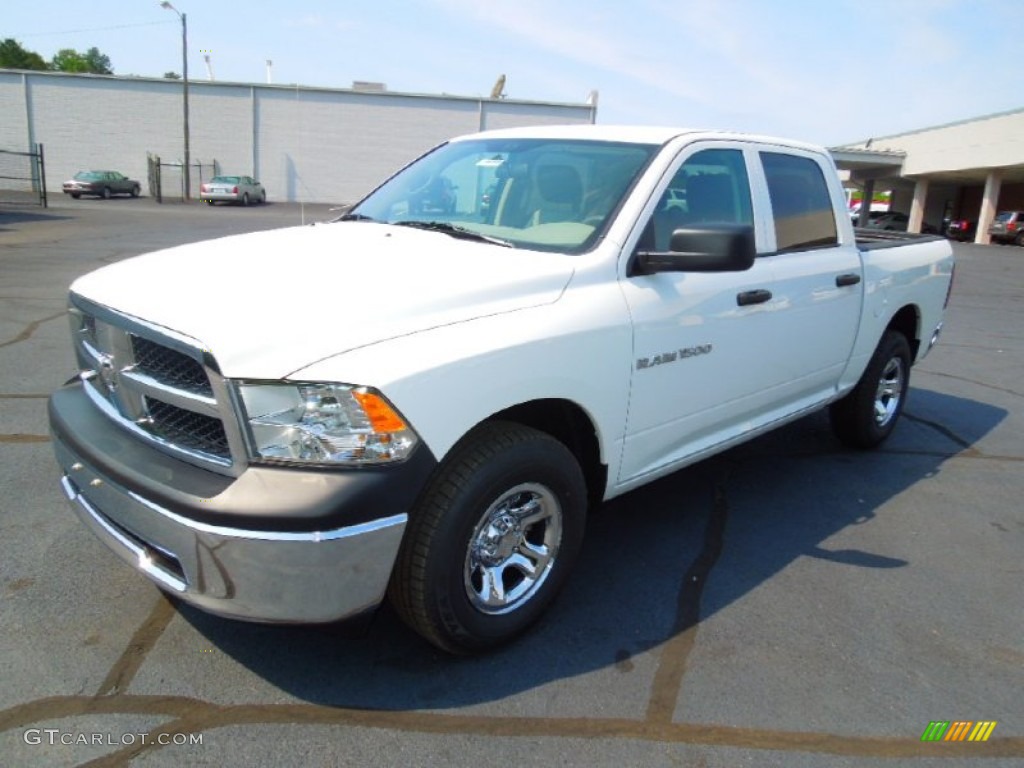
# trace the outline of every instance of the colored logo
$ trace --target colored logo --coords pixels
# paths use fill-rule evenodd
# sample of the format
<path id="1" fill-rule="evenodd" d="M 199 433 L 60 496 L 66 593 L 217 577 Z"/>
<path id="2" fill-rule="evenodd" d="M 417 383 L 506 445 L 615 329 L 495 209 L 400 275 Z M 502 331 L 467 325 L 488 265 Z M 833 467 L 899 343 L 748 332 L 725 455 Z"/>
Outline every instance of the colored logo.
<path id="1" fill-rule="evenodd" d="M 974 742 L 983 742 L 988 740 L 997 724 L 997 721 L 931 721 L 921 736 L 921 741 L 930 742 L 946 741 L 953 742 L 969 741 Z"/>

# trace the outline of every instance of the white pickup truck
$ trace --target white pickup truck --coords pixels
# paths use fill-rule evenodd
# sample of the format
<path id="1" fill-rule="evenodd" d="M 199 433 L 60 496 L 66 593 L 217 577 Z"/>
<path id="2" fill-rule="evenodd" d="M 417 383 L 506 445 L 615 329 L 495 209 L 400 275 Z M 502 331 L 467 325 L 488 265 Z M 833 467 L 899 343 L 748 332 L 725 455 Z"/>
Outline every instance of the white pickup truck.
<path id="1" fill-rule="evenodd" d="M 861 449 L 877 445 L 893 431 L 907 395 L 910 366 L 926 354 L 939 336 L 954 269 L 951 246 L 939 238 L 877 234 L 873 240 L 856 240 L 833 162 L 821 148 L 782 140 L 718 132 L 581 126 L 504 130 L 457 138 L 438 147 L 393 176 L 336 222 L 233 237 L 150 253 L 78 278 L 69 294 L 73 340 L 81 373 L 50 398 L 50 420 L 65 493 L 84 522 L 117 553 L 171 594 L 214 613 L 257 621 L 322 623 L 368 611 L 388 597 L 404 620 L 438 648 L 465 653 L 492 647 L 524 631 L 556 598 L 580 550 L 588 505 L 614 497 L 827 405 L 839 440 Z"/>

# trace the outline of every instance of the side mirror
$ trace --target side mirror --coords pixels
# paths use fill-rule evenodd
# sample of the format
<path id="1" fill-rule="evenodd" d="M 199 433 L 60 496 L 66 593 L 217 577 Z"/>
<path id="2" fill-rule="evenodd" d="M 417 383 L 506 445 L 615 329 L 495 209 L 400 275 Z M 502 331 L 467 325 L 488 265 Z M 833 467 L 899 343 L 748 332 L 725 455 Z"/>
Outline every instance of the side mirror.
<path id="1" fill-rule="evenodd" d="M 691 228 L 677 229 L 672 233 L 669 252 L 637 251 L 629 274 L 634 275 L 654 274 L 661 272 L 736 272 L 749 270 L 753 265 L 756 253 L 753 226 L 737 224 L 717 224 Z"/>

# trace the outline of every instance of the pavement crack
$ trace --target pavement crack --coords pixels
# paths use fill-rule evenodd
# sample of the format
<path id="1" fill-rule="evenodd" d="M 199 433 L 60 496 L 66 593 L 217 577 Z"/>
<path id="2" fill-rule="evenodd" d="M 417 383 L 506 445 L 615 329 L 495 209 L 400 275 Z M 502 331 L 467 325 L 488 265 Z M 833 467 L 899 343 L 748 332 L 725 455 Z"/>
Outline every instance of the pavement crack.
<path id="1" fill-rule="evenodd" d="M 952 441 L 968 452 L 978 452 L 970 441 L 960 436 L 941 423 L 913 415 L 904 410 L 903 416 L 912 422 L 926 426 L 938 432 Z"/>
<path id="2" fill-rule="evenodd" d="M 724 478 L 715 483 L 711 512 L 707 523 L 702 550 L 685 574 L 678 597 L 676 614 L 670 638 L 663 644 L 646 714 L 646 721 L 667 724 L 672 721 L 690 655 L 695 644 L 700 615 L 701 598 L 710 574 L 722 550 L 728 514 L 725 482 Z"/>
<path id="3" fill-rule="evenodd" d="M 65 311 L 60 312 L 32 322 L 27 325 L 19 334 L 5 342 L 0 342 L 0 348 L 4 348 L 24 341 L 30 338 L 42 324 L 66 315 Z"/>
<path id="4" fill-rule="evenodd" d="M 47 435 L 42 435 L 17 433 L 11 434 L 0 434 L 0 444 L 22 444 L 43 443 L 48 442 L 52 439 Z"/>
<path id="5" fill-rule="evenodd" d="M 111 668 L 95 695 L 101 697 L 126 691 L 146 658 L 176 614 L 174 604 L 161 592 L 157 601 L 147 618 L 138 629 L 119 658 Z"/>
<path id="6" fill-rule="evenodd" d="M 1018 397 L 1024 397 L 1024 393 L 1014 390 L 979 381 L 969 378 L 946 373 L 928 370 L 929 371 L 922 371 L 924 374 L 952 379 L 972 384 L 978 386 L 1012 395 Z"/>
<path id="7" fill-rule="evenodd" d="M 656 722 L 619 718 L 501 716 L 410 711 L 366 710 L 306 703 L 254 704 L 216 704 L 205 700 L 181 696 L 120 694 L 111 696 L 53 696 L 0 710 L 0 733 L 34 723 L 81 716 L 124 715 L 164 716 L 170 720 L 149 732 L 154 735 L 162 733 L 198 734 L 229 727 L 264 725 L 336 726 L 386 729 L 407 733 L 493 737 L 562 738 L 642 741 L 667 744 L 688 744 L 793 753 L 836 755 L 860 758 L 906 759 L 931 757 L 941 759 L 1024 758 L 1024 736 L 994 737 L 985 742 L 949 742 L 938 745 L 920 740 L 918 728 L 906 736 L 869 736 L 750 728 L 707 723 Z M 131 761 L 137 745 L 97 759 L 86 765 L 121 766 Z M 167 746 L 148 738 L 148 744 L 138 755 Z"/>

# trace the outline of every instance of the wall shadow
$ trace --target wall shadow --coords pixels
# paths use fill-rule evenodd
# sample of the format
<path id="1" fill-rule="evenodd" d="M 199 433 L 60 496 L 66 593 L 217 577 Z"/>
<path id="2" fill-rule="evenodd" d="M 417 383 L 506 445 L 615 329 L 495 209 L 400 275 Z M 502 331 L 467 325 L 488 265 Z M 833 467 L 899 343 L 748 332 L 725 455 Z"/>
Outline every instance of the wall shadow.
<path id="1" fill-rule="evenodd" d="M 724 497 L 730 511 L 718 536 L 730 566 L 721 564 L 709 574 L 715 587 L 701 600 L 699 622 L 739 600 L 801 557 L 814 557 L 840 568 L 902 568 L 909 563 L 877 553 L 826 548 L 821 543 L 848 526 L 870 524 L 877 509 L 912 486 L 940 472 L 944 461 L 976 442 L 1007 417 L 1006 411 L 983 403 L 914 388 L 908 409 L 945 414 L 969 428 L 954 438 L 914 421 L 903 420 L 882 454 L 845 451 L 832 436 L 824 413 L 816 414 L 603 505 L 591 518 L 582 558 L 560 600 L 535 629 L 505 649 L 477 658 L 452 658 L 433 649 L 404 627 L 386 605 L 367 621 L 324 627 L 284 627 L 247 624 L 213 617 L 185 605 L 178 608 L 184 618 L 219 649 L 288 694 L 319 705 L 382 710 L 445 709 L 493 701 L 552 682 L 610 667 L 630 668 L 629 658 L 662 644 L 681 631 L 679 601 L 684 578 L 706 554 L 717 502 Z"/>
<path id="2" fill-rule="evenodd" d="M 0 231 L 6 231 L 6 225 L 39 222 L 48 222 L 71 219 L 75 217 L 59 214 L 46 212 L 42 212 L 38 210 L 22 210 L 14 208 L 10 208 L 0 207 Z"/>

